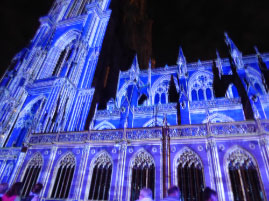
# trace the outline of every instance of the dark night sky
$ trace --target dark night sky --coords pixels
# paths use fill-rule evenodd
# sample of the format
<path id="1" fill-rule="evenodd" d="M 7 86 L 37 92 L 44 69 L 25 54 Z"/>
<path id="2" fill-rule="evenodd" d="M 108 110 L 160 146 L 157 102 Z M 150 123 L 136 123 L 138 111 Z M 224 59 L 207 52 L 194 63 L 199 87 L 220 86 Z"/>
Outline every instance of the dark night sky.
<path id="1" fill-rule="evenodd" d="M 260 1 L 240 0 L 218 0 L 213 2 L 206 0 L 193 1 L 187 0 L 173 0 L 159 1 L 155 0 L 152 8 L 153 12 L 152 16 L 154 21 L 153 28 L 153 56 L 157 62 L 157 66 L 165 65 L 166 63 L 170 65 L 175 64 L 177 57 L 179 44 L 183 47 L 184 54 L 189 62 L 197 61 L 199 59 L 206 60 L 215 58 L 215 52 L 218 48 L 222 57 L 227 57 L 227 52 L 224 40 L 223 32 L 227 31 L 230 36 L 244 55 L 254 53 L 253 46 L 256 44 L 261 52 L 269 51 L 269 25 L 268 21 L 269 5 L 268 1 L 258 0 Z M 27 45 L 37 29 L 39 25 L 38 18 L 46 14 L 52 4 L 52 0 L 1 0 L 0 15 L 1 35 L 0 42 L 1 46 L 0 51 L 1 58 L 0 63 L 1 72 L 6 69 L 12 57 L 20 50 Z"/>

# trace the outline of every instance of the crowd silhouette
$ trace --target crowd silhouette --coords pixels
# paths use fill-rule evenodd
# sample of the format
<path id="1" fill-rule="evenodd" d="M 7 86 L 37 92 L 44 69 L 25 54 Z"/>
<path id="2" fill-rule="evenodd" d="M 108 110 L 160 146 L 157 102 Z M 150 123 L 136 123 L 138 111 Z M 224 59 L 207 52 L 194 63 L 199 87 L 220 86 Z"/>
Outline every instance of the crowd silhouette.
<path id="1" fill-rule="evenodd" d="M 22 197 L 21 194 L 23 187 L 23 183 L 21 182 L 16 182 L 9 188 L 8 184 L 4 183 L 0 184 L 0 201 L 39 201 L 40 199 L 39 195 L 42 189 L 43 189 L 43 185 L 40 183 L 38 183 L 33 186 L 28 196 Z M 180 189 L 176 186 L 172 186 L 168 189 L 167 194 L 167 196 L 162 200 L 160 201 L 184 201 L 182 200 L 181 199 L 181 194 Z M 206 187 L 203 192 L 203 201 L 218 201 L 218 197 L 216 191 L 215 191 L 208 187 Z M 153 201 L 153 194 L 151 189 L 145 187 L 140 190 L 139 199 L 135 201 Z"/>
<path id="2" fill-rule="evenodd" d="M 161 201 L 182 201 L 181 199 L 181 195 L 180 190 L 177 186 L 172 186 L 168 189 L 167 196 Z M 218 201 L 217 192 L 212 189 L 208 187 L 206 187 L 203 192 L 203 201 Z M 147 188 L 143 188 L 140 190 L 139 199 L 136 201 L 153 201 L 152 193 L 151 189 Z"/>
<path id="3" fill-rule="evenodd" d="M 28 196 L 22 197 L 21 192 L 22 194 L 23 184 L 22 182 L 15 182 L 9 189 L 9 187 L 7 183 L 4 183 L 0 184 L 0 201 L 39 201 L 39 194 L 41 191 L 43 187 L 44 186 L 40 183 L 35 184 L 32 189 Z"/>

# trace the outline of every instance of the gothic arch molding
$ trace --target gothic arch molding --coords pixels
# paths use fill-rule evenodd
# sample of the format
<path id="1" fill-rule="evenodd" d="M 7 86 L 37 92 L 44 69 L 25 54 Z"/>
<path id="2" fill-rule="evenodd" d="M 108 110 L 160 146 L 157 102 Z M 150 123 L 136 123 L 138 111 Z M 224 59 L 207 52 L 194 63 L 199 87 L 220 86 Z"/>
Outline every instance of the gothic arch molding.
<path id="1" fill-rule="evenodd" d="M 181 157 L 183 156 L 184 158 L 183 154 L 188 154 L 193 157 L 191 158 L 187 158 L 189 159 L 187 160 L 185 160 L 185 164 L 189 160 L 193 160 L 194 163 L 194 159 L 195 160 L 197 164 L 196 165 L 200 164 L 202 167 L 203 170 L 204 168 L 204 166 L 202 161 L 200 157 L 195 151 L 190 148 L 186 146 L 184 147 L 178 151 L 174 158 L 173 163 L 173 170 L 176 170 L 178 165 L 179 160 L 183 159 Z M 174 175 L 173 175 L 175 183 L 177 184 L 178 182 L 177 171 L 174 171 Z"/>
<path id="2" fill-rule="evenodd" d="M 111 129 L 116 129 L 116 127 L 111 123 L 107 121 L 102 121 L 102 122 L 95 126 L 94 129 L 94 130 L 98 130 Z"/>
<path id="3" fill-rule="evenodd" d="M 152 103 L 154 103 L 155 96 L 157 92 L 157 91 L 160 87 L 163 88 L 163 86 L 161 84 L 166 81 L 168 82 L 168 84 L 167 88 L 164 93 L 165 93 L 166 97 L 166 101 L 168 104 L 168 96 L 169 84 L 171 80 L 171 75 L 166 75 L 159 77 L 153 84 L 150 90 L 151 90 L 152 98 Z M 173 77 L 174 83 L 176 87 L 177 92 L 179 92 L 179 87 L 177 82 L 176 81 L 177 79 L 174 75 Z"/>
<path id="4" fill-rule="evenodd" d="M 80 35 L 80 33 L 79 31 L 75 29 L 70 29 L 72 30 L 69 30 L 64 33 L 56 39 L 52 47 L 49 51 L 47 57 L 47 59 L 44 65 L 43 64 L 44 68 L 40 76 L 41 79 L 44 78 L 48 77 L 52 75 L 57 65 L 59 59 L 60 61 L 64 54 L 62 54 L 67 46 L 74 40 L 78 39 Z"/>
<path id="5" fill-rule="evenodd" d="M 89 170 L 89 174 L 87 179 L 86 190 L 84 200 L 88 200 L 90 192 L 91 183 L 93 178 L 93 170 L 95 167 L 95 166 L 99 159 L 100 161 L 101 162 L 105 164 L 110 163 L 112 168 L 111 177 L 112 177 L 114 170 L 114 166 L 113 159 L 109 153 L 105 150 L 102 150 L 96 154 L 92 159 L 90 163 Z M 112 178 L 110 181 L 110 185 L 111 187 Z M 110 189 L 109 191 L 109 197 L 110 195 Z"/>
<path id="6" fill-rule="evenodd" d="M 227 151 L 224 156 L 223 160 L 225 177 L 226 178 L 227 188 L 228 192 L 229 200 L 234 200 L 233 193 L 232 181 L 231 180 L 229 171 L 229 166 L 231 163 L 234 164 L 250 164 L 254 165 L 255 169 L 256 169 L 259 183 L 260 186 L 263 194 L 263 197 L 265 197 L 264 188 L 263 183 L 261 179 L 259 166 L 257 161 L 255 157 L 247 150 L 238 145 L 235 145 L 230 148 Z M 242 181 L 243 180 L 240 180 L 240 184 Z"/>
<path id="7" fill-rule="evenodd" d="M 255 90 L 259 93 L 261 92 L 257 89 L 256 85 L 258 84 L 258 86 L 259 86 L 262 93 L 265 94 L 266 92 L 265 87 L 264 89 L 263 83 L 261 79 L 261 73 L 260 73 L 255 69 L 252 67 L 247 66 L 249 67 L 246 69 L 248 80 Z"/>
<path id="8" fill-rule="evenodd" d="M 157 119 L 153 118 L 147 121 L 142 127 L 154 127 L 155 126 L 154 123 L 157 123 L 158 126 L 162 126 L 163 124 L 163 119 L 162 119 L 158 117 Z M 167 125 L 169 126 L 168 122 Z"/>
<path id="9" fill-rule="evenodd" d="M 201 89 L 203 90 L 203 95 L 205 100 L 207 99 L 206 92 L 206 91 L 208 88 L 211 92 L 211 100 L 213 97 L 213 75 L 211 72 L 207 71 L 199 71 L 195 73 L 190 77 L 190 78 L 188 82 L 188 90 L 189 100 L 193 101 L 192 93 L 194 89 L 198 94 L 198 90 Z"/>
<path id="10" fill-rule="evenodd" d="M 117 100 L 116 102 L 118 107 L 120 107 L 122 103 L 122 100 L 123 96 L 127 95 L 126 94 L 126 91 L 127 87 L 131 84 L 135 84 L 134 81 L 130 80 L 129 80 L 125 82 L 120 89 L 117 94 Z"/>
<path id="11" fill-rule="evenodd" d="M 73 41 L 73 40 L 78 39 L 79 35 L 80 37 L 80 33 L 79 31 L 75 29 L 70 29 L 72 30 L 69 30 L 60 36 L 55 42 L 53 46 L 59 48 L 61 50 L 62 50 L 69 44 Z"/>
<path id="12" fill-rule="evenodd" d="M 147 164 L 148 166 L 150 165 L 154 165 L 152 166 L 156 167 L 155 161 L 153 157 L 148 151 L 143 148 L 141 148 L 133 154 L 129 161 L 128 170 L 127 184 L 128 184 L 126 196 L 126 200 L 130 200 L 131 199 L 132 175 L 132 171 L 133 167 L 137 164 L 144 166 Z M 156 170 L 154 174 L 155 179 L 156 177 Z M 154 186 L 156 186 L 155 183 L 154 181 Z M 155 191 L 154 194 L 156 194 Z"/>
<path id="13" fill-rule="evenodd" d="M 130 159 L 129 166 L 130 167 L 132 167 L 136 161 L 134 161 L 138 158 L 145 159 L 140 162 L 146 163 L 144 162 L 151 162 L 149 163 L 155 165 L 155 161 L 153 157 L 148 151 L 143 148 L 141 148 L 134 154 L 133 155 Z"/>
<path id="14" fill-rule="evenodd" d="M 70 151 L 68 151 L 68 152 L 64 154 L 60 157 L 57 160 L 54 164 L 55 164 L 54 169 L 52 175 L 51 183 L 50 184 L 48 196 L 50 196 L 52 199 L 53 190 L 56 183 L 57 182 L 56 179 L 58 172 L 58 171 L 61 166 L 61 162 L 65 163 L 73 164 L 74 166 L 74 172 L 75 172 L 77 167 L 77 163 L 75 155 Z M 73 176 L 72 179 L 73 181 Z"/>
<path id="15" fill-rule="evenodd" d="M 185 200 L 202 200 L 201 194 L 204 188 L 205 183 L 204 172 L 204 166 L 200 157 L 196 152 L 191 149 L 187 147 L 185 147 L 179 151 L 176 155 L 173 162 L 174 176 L 174 180 L 175 184 L 177 184 L 181 190 L 181 194 L 182 192 L 181 198 Z"/>
<path id="16" fill-rule="evenodd" d="M 28 161 L 26 165 L 27 168 L 30 164 L 31 166 L 31 162 L 34 160 L 36 164 L 43 166 L 44 162 L 44 159 L 41 153 L 39 151 L 34 154 L 33 155 Z"/>
<path id="17" fill-rule="evenodd" d="M 224 114 L 219 113 L 215 113 L 213 114 L 212 114 L 207 118 L 204 119 L 202 123 L 207 123 L 208 121 L 212 123 L 225 122 L 234 122 L 234 119 Z"/>
<path id="18" fill-rule="evenodd" d="M 42 101 L 45 101 L 46 99 L 46 97 L 42 95 L 40 96 L 39 96 L 35 98 L 25 105 L 19 115 L 18 121 L 16 122 L 16 126 L 14 127 L 20 127 L 25 123 L 27 123 L 24 118 L 26 115 L 31 113 L 31 110 L 34 105 L 35 104 L 39 101 L 41 101 L 39 106 L 38 109 L 42 103 Z M 32 123 L 32 119 L 30 119 L 28 123 L 30 124 Z M 33 117 L 36 115 L 34 114 L 33 114 L 34 116 Z"/>
<path id="19" fill-rule="evenodd" d="M 21 175 L 21 180 L 23 183 L 22 194 L 23 196 L 27 196 L 30 192 L 32 188 L 37 181 L 40 176 L 41 170 L 43 166 L 44 162 L 44 160 L 41 153 L 39 152 L 38 152 L 34 154 L 27 163 L 22 176 Z"/>
<path id="20" fill-rule="evenodd" d="M 113 159 L 109 153 L 105 150 L 102 150 L 100 151 L 96 154 L 95 155 L 92 159 L 90 165 L 90 167 L 94 165 L 94 164 L 100 156 L 105 155 L 106 156 L 109 161 L 110 159 L 110 161 L 112 164 L 113 166 Z"/>

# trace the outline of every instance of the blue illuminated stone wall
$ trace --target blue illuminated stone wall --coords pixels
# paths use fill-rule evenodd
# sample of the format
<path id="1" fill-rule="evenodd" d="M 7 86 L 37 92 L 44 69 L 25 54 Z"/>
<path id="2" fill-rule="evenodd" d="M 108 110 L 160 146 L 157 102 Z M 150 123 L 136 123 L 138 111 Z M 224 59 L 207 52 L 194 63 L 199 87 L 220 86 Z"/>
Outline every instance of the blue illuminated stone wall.
<path id="1" fill-rule="evenodd" d="M 244 157 L 252 161 L 257 169 L 263 195 L 265 200 L 269 198 L 269 89 L 263 72 L 268 71 L 269 53 L 261 53 L 256 49 L 256 55 L 243 56 L 231 39 L 225 33 L 225 38 L 230 54 L 230 58 L 221 58 L 217 52 L 215 61 L 199 61 L 189 64 L 180 47 L 176 65 L 152 68 L 150 62 L 148 70 L 141 70 L 136 56 L 128 71 L 119 72 L 118 86 L 115 97 L 109 100 L 105 110 L 96 110 L 89 128 L 84 129 L 90 108 L 96 106 L 91 103 L 95 92 L 92 83 L 104 36 L 111 12 L 109 8 L 110 0 L 97 1 L 93 0 L 56 0 L 48 15 L 40 19 L 40 26 L 30 45 L 15 56 L 0 83 L 0 182 L 7 182 L 11 184 L 16 181 L 22 181 L 30 162 L 37 156 L 41 157 L 42 168 L 37 180 L 45 185 L 40 197 L 44 200 L 52 200 L 51 195 L 60 161 L 67 156 L 72 156 L 75 160 L 75 169 L 68 198 L 72 200 L 87 200 L 93 173 L 93 165 L 99 156 L 106 155 L 112 162 L 112 177 L 109 192 L 109 200 L 130 200 L 132 169 L 135 160 L 148 160 L 155 166 L 155 185 L 154 196 L 156 201 L 164 197 L 164 183 L 163 172 L 167 168 L 164 164 L 164 136 L 169 138 L 170 179 L 172 184 L 177 184 L 177 164 L 187 155 L 202 164 L 204 184 L 216 190 L 220 201 L 234 200 L 228 170 L 228 164 L 231 158 Z M 172 94 L 179 98 L 175 101 L 171 101 Z M 175 91 L 171 90 L 174 85 Z"/>

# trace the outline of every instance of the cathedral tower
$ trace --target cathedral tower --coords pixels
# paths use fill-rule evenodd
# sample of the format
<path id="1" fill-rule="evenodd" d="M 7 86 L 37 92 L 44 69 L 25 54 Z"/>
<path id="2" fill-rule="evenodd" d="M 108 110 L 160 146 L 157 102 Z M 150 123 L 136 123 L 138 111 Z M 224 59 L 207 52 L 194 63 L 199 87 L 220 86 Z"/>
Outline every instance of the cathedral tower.
<path id="1" fill-rule="evenodd" d="M 110 0 L 56 0 L 53 5 L 47 16 L 40 18 L 40 26 L 30 44 L 13 58 L 12 67 L 2 80 L 1 85 L 1 131 L 2 135 L 1 140 L 1 145 L 7 147 L 21 146 L 26 136 L 32 133 L 52 133 L 66 131 L 79 131 L 84 130 L 85 124 L 91 104 L 94 88 L 91 86 L 101 47 L 111 11 L 108 8 Z"/>

